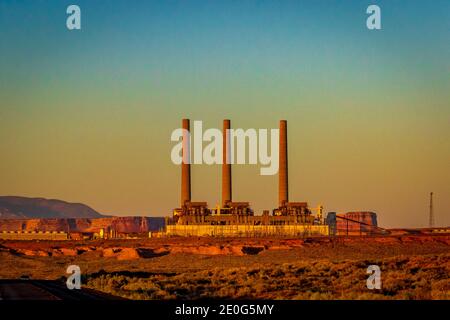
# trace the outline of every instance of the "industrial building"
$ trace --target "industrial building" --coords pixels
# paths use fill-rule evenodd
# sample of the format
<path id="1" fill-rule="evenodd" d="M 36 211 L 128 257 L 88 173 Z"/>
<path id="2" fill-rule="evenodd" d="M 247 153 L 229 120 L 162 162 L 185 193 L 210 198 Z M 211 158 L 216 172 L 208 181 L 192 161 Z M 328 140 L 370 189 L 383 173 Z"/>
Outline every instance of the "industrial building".
<path id="1" fill-rule="evenodd" d="M 357 236 L 364 235 L 385 234 L 389 232 L 382 228 L 378 227 L 377 219 L 377 215 L 373 212 L 363 211 L 358 211 L 356 212 L 349 212 L 342 214 L 338 214 L 334 212 L 329 212 L 327 216 L 326 221 L 330 228 L 330 233 L 334 235 Z"/>
<path id="2" fill-rule="evenodd" d="M 190 119 L 182 119 L 182 125 L 183 130 L 182 145 L 181 184 L 181 196 L 180 207 L 174 209 L 172 218 L 167 220 L 166 235 L 193 236 L 294 236 L 329 235 L 329 228 L 322 216 L 322 206 L 317 207 L 317 212 L 313 214 L 313 209 L 309 207 L 307 202 L 289 202 L 287 120 L 281 120 L 279 126 L 279 165 L 278 206 L 270 212 L 266 210 L 260 215 L 255 215 L 249 202 L 232 202 L 232 168 L 229 160 L 231 143 L 229 132 L 231 120 L 223 120 L 222 202 L 217 208 L 209 208 L 206 201 L 191 201 L 191 173 L 189 160 L 190 134 Z"/>

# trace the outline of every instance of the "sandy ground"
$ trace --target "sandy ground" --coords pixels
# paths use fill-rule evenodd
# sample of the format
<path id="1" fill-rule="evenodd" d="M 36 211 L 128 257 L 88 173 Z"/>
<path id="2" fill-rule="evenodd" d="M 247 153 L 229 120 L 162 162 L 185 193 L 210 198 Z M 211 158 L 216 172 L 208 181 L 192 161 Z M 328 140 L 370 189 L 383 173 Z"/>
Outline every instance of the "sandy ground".
<path id="1" fill-rule="evenodd" d="M 321 239 L 246 239 L 176 238 L 132 240 L 111 240 L 78 242 L 68 241 L 61 242 L 43 241 L 0 241 L 0 257 L 1 261 L 0 278 L 17 278 L 23 275 L 39 279 L 55 279 L 65 276 L 67 266 L 71 264 L 79 265 L 83 272 L 87 274 L 104 270 L 108 272 L 117 271 L 174 272 L 173 273 L 204 270 L 213 267 L 227 268 L 257 265 L 272 265 L 304 261 L 325 260 L 338 262 L 348 260 L 373 260 L 390 257 L 450 253 L 450 235 L 441 235 L 437 236 L 414 236 L 347 238 Z M 137 253 L 138 249 L 144 252 Z"/>
<path id="2" fill-rule="evenodd" d="M 44 241 L 0 241 L 0 279 L 16 279 L 22 276 L 28 276 L 34 279 L 60 279 L 66 276 L 66 267 L 74 264 L 80 267 L 84 277 L 94 280 L 105 275 L 121 275 L 127 277 L 126 282 L 157 277 L 158 282 L 163 276 L 166 282 L 168 277 L 181 276 L 183 280 L 169 284 L 176 287 L 189 280 L 191 276 L 198 280 L 204 271 L 213 270 L 221 277 L 230 270 L 240 270 L 244 273 L 253 268 L 259 272 L 282 269 L 281 273 L 289 273 L 291 269 L 303 265 L 316 267 L 310 272 L 316 272 L 320 266 L 361 265 L 362 270 L 354 269 L 355 274 L 366 270 L 362 268 L 376 262 L 389 265 L 392 261 L 405 258 L 413 259 L 410 264 L 415 266 L 401 272 L 414 272 L 415 268 L 444 267 L 425 276 L 435 278 L 443 289 L 439 289 L 440 298 L 445 297 L 447 282 L 441 282 L 449 279 L 450 261 L 450 235 L 427 235 L 407 236 L 336 238 L 295 239 L 254 238 L 250 239 L 235 238 L 231 239 L 195 238 L 168 238 L 133 240 L 71 241 L 58 242 Z M 109 282 L 106 288 L 104 283 L 94 282 L 93 286 L 110 293 L 125 296 L 129 293 Z M 260 294 L 245 293 L 242 297 L 294 298 L 291 294 L 265 295 Z M 159 291 L 163 290 L 162 298 L 180 298 L 178 291 L 165 291 L 165 284 L 160 284 Z M 191 289 L 186 289 L 181 297 L 196 297 L 199 284 L 194 284 Z M 146 292 L 147 296 L 137 296 L 137 298 L 159 298 L 155 293 Z M 219 297 L 235 297 L 233 292 L 229 292 Z M 431 293 L 427 294 L 420 292 L 421 296 L 431 298 Z M 294 273 L 290 279 L 295 282 L 297 278 Z M 268 280 L 273 280 L 279 276 L 269 276 Z M 241 287 L 232 283 L 225 286 Z M 365 278 L 365 272 L 358 276 Z M 141 288 L 132 291 L 145 291 Z M 336 297 L 332 295 L 323 298 Z M 207 292 L 206 297 L 211 297 Z M 302 276 L 307 278 L 308 274 Z"/>

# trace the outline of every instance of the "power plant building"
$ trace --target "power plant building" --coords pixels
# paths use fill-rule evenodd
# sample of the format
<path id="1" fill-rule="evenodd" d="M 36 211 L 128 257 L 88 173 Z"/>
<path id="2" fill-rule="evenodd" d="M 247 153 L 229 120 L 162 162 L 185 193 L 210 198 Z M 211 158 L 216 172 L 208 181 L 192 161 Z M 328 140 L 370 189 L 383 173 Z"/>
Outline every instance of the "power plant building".
<path id="1" fill-rule="evenodd" d="M 222 193 L 221 206 L 214 208 L 209 208 L 207 202 L 191 202 L 191 196 L 190 161 L 188 161 L 190 154 L 189 119 L 182 119 L 182 126 L 184 133 L 182 139 L 182 154 L 183 162 L 181 166 L 181 202 L 179 208 L 174 209 L 173 216 L 166 226 L 166 235 L 191 236 L 293 236 L 328 235 L 330 230 L 322 217 L 321 206 L 316 215 L 314 215 L 306 202 L 289 202 L 288 175 L 288 155 L 287 120 L 280 120 L 279 163 L 278 207 L 272 210 L 271 215 L 267 209 L 260 215 L 255 215 L 249 202 L 232 202 L 232 167 L 229 161 L 230 157 L 231 137 L 229 133 L 231 126 L 231 120 L 223 120 L 223 150 L 222 177 Z"/>

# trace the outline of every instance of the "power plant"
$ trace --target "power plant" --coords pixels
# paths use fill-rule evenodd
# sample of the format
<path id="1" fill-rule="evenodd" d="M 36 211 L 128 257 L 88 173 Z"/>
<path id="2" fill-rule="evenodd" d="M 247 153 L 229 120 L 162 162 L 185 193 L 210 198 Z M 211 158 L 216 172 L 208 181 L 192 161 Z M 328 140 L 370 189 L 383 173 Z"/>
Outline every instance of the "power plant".
<path id="1" fill-rule="evenodd" d="M 183 134 L 182 138 L 181 193 L 181 202 L 179 208 L 174 209 L 172 218 L 168 222 L 166 229 L 167 235 L 198 236 L 208 235 L 213 236 L 227 236 L 298 235 L 329 235 L 329 228 L 322 217 L 322 206 L 317 207 L 317 213 L 314 215 L 306 202 L 289 202 L 288 167 L 288 154 L 287 121 L 281 119 L 279 127 L 279 166 L 278 205 L 270 214 L 268 210 L 264 210 L 262 215 L 255 215 L 249 202 L 232 202 L 232 168 L 230 158 L 232 145 L 230 132 L 231 120 L 223 120 L 222 200 L 221 204 L 215 208 L 209 208 L 207 202 L 191 202 L 191 195 L 190 154 L 190 119 L 182 119 Z"/>
<path id="2" fill-rule="evenodd" d="M 177 136 L 182 140 L 178 145 L 181 161 L 181 193 L 179 207 L 175 208 L 171 217 L 121 217 L 86 219 L 14 219 L 0 220 L 0 239 L 21 239 L 25 240 L 36 239 L 62 239 L 107 238 L 114 239 L 139 235 L 152 237 L 175 236 L 236 236 L 247 237 L 270 236 L 287 236 L 291 237 L 306 236 L 352 235 L 387 234 L 386 230 L 378 227 L 376 213 L 368 211 L 360 211 L 343 213 L 329 212 L 324 220 L 322 205 L 313 208 L 303 201 L 291 202 L 289 198 L 288 141 L 287 120 L 279 121 L 278 139 L 278 148 L 272 148 L 271 158 L 275 160 L 278 149 L 278 163 L 273 172 L 278 168 L 278 202 L 272 210 L 265 210 L 259 215 L 255 215 L 249 201 L 239 202 L 233 201 L 232 168 L 234 161 L 234 142 L 239 139 L 237 149 L 241 146 L 244 150 L 246 136 L 241 128 L 233 132 L 230 119 L 223 120 L 223 132 L 217 134 L 215 149 L 217 153 L 215 163 L 222 164 L 221 201 L 214 207 L 210 207 L 206 201 L 191 201 L 191 131 L 189 119 L 182 119 L 182 133 Z M 430 197 L 430 225 L 432 222 L 432 199 Z M 271 140 L 272 147 L 275 146 L 276 140 Z M 276 139 L 277 135 L 273 135 L 271 139 Z M 56 234 L 50 232 L 64 232 Z M 251 144 L 251 138 L 247 144 Z M 194 121 L 194 132 L 196 126 Z"/>

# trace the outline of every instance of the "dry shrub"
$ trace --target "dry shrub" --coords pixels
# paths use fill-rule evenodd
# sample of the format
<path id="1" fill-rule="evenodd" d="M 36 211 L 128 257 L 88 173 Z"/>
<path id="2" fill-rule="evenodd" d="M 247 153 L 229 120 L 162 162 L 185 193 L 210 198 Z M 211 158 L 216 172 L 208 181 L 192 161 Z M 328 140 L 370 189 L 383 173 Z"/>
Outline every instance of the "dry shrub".
<path id="1" fill-rule="evenodd" d="M 87 276 L 88 286 L 113 294 L 134 299 L 186 299 L 209 298 L 234 299 L 421 299 L 450 299 L 450 282 L 449 278 L 450 254 L 388 258 L 372 261 L 367 260 L 332 262 L 327 260 L 312 262 L 286 263 L 237 268 L 216 268 L 204 271 L 179 273 L 173 276 L 158 274 L 143 278 L 109 274 Z M 370 290 L 366 288 L 367 267 L 374 263 L 381 267 L 382 290 Z"/>

